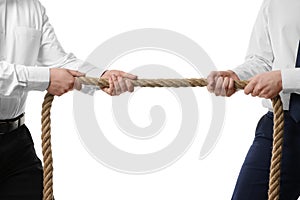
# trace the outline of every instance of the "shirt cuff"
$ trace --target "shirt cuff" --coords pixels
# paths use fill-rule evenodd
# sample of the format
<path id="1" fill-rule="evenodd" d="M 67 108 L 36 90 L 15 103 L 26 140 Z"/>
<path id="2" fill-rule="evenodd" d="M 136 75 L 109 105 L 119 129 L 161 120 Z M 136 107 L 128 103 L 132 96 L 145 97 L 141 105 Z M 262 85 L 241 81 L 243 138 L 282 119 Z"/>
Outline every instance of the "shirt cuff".
<path id="1" fill-rule="evenodd" d="M 295 68 L 291 68 L 293 69 L 283 69 L 281 70 L 282 82 L 283 93 L 295 93 L 295 92 L 299 93 L 300 91 L 300 67 L 299 69 Z"/>
<path id="2" fill-rule="evenodd" d="M 44 91 L 48 88 L 50 81 L 50 69 L 45 67 L 27 67 L 28 72 L 27 85 L 28 90 L 31 90 Z"/>

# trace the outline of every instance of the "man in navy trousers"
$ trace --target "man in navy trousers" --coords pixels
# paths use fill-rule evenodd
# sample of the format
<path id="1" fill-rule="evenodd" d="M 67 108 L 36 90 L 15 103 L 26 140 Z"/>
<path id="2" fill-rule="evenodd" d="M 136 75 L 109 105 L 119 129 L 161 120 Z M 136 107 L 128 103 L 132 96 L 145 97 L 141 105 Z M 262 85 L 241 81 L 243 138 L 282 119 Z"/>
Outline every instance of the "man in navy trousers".
<path id="1" fill-rule="evenodd" d="M 283 104 L 285 115 L 284 142 L 282 163 L 280 200 L 297 200 L 300 194 L 300 95 L 300 54 L 299 48 L 300 32 L 300 0 L 264 0 L 260 10 L 252 33 L 248 50 L 245 62 L 233 70 L 223 71 L 212 71 L 208 77 L 208 90 L 218 96 L 230 96 L 235 93 L 234 84 L 234 80 L 248 80 L 250 81 L 244 91 L 247 94 L 264 98 L 262 105 L 268 109 L 268 113 L 260 119 L 257 126 L 253 143 L 250 148 L 240 172 L 232 198 L 234 200 L 264 200 L 268 199 L 268 190 L 269 174 L 273 136 L 273 113 L 271 101 L 267 100 L 280 94 Z"/>

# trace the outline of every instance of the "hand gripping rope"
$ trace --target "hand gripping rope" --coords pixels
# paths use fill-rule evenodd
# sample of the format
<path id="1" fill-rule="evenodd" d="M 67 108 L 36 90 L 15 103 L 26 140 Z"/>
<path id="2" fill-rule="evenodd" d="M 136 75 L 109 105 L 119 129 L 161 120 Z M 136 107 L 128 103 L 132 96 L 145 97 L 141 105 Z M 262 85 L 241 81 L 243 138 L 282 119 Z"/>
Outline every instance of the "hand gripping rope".
<path id="1" fill-rule="evenodd" d="M 284 119 L 284 115 L 283 108 L 281 100 L 279 96 L 272 99 L 274 114 L 274 121 L 273 144 L 269 183 L 268 200 L 279 200 L 280 186 L 280 178 L 282 151 L 283 141 Z M 42 109 L 42 147 L 44 167 L 44 177 L 43 181 L 44 186 L 43 193 L 43 200 L 54 200 L 53 191 L 53 162 L 51 146 L 51 125 L 50 112 L 54 96 L 48 93 L 45 96 Z M 135 87 L 173 87 L 177 88 L 182 87 L 204 87 L 208 84 L 206 79 L 141 79 L 139 80 L 132 81 Z M 98 87 L 103 88 L 109 87 L 109 82 L 105 79 L 92 78 L 84 77 L 80 77 L 79 80 L 82 84 L 98 86 Z M 244 81 L 235 81 L 235 88 L 238 90 L 244 89 L 248 82 Z"/>

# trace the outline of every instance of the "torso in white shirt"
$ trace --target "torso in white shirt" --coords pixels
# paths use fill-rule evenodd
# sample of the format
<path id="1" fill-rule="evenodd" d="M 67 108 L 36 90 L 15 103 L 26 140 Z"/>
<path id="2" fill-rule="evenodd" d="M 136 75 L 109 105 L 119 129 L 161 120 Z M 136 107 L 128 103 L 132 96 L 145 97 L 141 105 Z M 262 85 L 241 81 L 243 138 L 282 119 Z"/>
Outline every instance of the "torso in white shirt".
<path id="1" fill-rule="evenodd" d="M 281 70 L 283 87 L 283 92 L 280 94 L 283 102 L 284 111 L 289 109 L 290 92 L 300 93 L 300 69 L 295 69 L 296 60 L 298 51 L 298 46 L 300 38 L 300 0 L 265 0 L 258 15 L 251 37 L 248 50 L 246 62 L 233 70 L 235 71 L 241 79 L 248 79 L 257 74 L 272 70 Z M 263 105 L 271 110 L 272 110 L 271 100 L 263 100 Z"/>
<path id="2" fill-rule="evenodd" d="M 0 0 L 0 57 L 1 61 L 5 61 L 12 64 L 17 64 L 29 66 L 34 66 L 36 63 L 39 51 L 41 39 L 42 23 L 43 23 L 41 6 L 34 0 Z M 0 119 L 6 119 L 13 118 L 24 112 L 25 103 L 28 92 L 21 87 L 19 89 L 15 89 L 13 93 L 9 96 L 0 94 Z M 11 80 L 13 82 L 13 77 L 0 77 L 0 84 L 5 85 L 9 85 Z"/>
<path id="3" fill-rule="evenodd" d="M 49 84 L 50 75 L 49 68 L 54 67 L 60 68 L 61 67 L 80 71 L 90 76 L 95 76 L 99 77 L 104 70 L 78 59 L 71 53 L 66 53 L 61 46 L 49 21 L 44 8 L 38 0 L 0 0 L 0 119 L 9 119 L 14 118 L 23 113 L 25 109 L 25 103 L 28 91 L 34 90 L 41 91 L 46 90 Z M 86 88 L 86 93 L 91 93 L 96 89 L 92 88 Z"/>

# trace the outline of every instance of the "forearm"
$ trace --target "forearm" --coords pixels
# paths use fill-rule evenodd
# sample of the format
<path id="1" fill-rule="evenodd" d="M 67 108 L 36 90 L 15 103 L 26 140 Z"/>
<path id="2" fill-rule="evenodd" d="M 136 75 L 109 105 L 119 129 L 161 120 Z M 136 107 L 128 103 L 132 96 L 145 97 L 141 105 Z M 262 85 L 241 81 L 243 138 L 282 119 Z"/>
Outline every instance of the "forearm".
<path id="1" fill-rule="evenodd" d="M 241 65 L 231 70 L 242 80 L 247 80 L 253 77 L 258 74 L 270 71 L 272 70 L 271 63 L 270 63 L 265 59 L 261 57 L 256 56 L 252 56 L 252 57 L 247 58 L 245 62 Z"/>
<path id="2" fill-rule="evenodd" d="M 32 90 L 43 91 L 48 88 L 49 82 L 49 69 L 41 67 L 28 66 L 13 64 L 4 61 L 0 61 L 0 94 L 4 96 L 10 96 L 15 94 L 17 90 L 23 89 L 28 91 Z"/>

